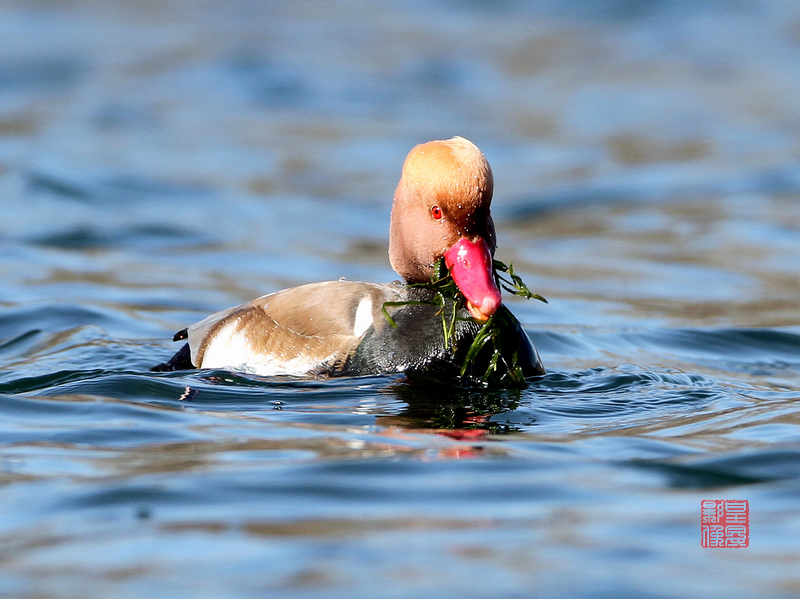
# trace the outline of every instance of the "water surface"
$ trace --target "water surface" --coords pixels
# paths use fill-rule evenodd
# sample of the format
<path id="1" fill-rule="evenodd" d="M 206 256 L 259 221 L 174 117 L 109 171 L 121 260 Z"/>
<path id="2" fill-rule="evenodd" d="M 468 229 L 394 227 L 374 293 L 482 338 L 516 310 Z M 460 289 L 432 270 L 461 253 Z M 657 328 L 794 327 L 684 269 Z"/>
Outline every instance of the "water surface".
<path id="1" fill-rule="evenodd" d="M 490 597 L 791 597 L 800 590 L 800 318 L 800 161 L 800 12 L 792 2 L 414 2 L 392 7 L 354 1 L 191 3 L 8 2 L 0 10 L 0 404 L 0 594 L 22 597 Z M 549 374 L 525 390 L 479 390 L 410 383 L 401 376 L 319 380 L 265 378 L 213 371 L 156 374 L 147 369 L 175 352 L 171 334 L 214 311 L 290 285 L 337 278 L 390 282 L 386 245 L 390 202 L 404 156 L 415 143 L 456 134 L 467 136 L 483 149 L 494 168 L 499 252 L 549 304 L 508 300 L 541 353 Z M 702 499 L 748 499 L 751 543 L 747 549 L 702 549 L 699 506 Z"/>

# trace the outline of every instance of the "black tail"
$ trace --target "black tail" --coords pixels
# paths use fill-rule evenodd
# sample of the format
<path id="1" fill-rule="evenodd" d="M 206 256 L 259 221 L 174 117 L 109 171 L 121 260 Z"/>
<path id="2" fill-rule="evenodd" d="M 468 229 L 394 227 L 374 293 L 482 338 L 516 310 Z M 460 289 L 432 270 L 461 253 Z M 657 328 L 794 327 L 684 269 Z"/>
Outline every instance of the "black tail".
<path id="1" fill-rule="evenodd" d="M 150 370 L 156 372 L 165 372 L 181 370 L 193 369 L 197 368 L 191 363 L 191 354 L 188 342 L 168 361 L 152 367 Z"/>

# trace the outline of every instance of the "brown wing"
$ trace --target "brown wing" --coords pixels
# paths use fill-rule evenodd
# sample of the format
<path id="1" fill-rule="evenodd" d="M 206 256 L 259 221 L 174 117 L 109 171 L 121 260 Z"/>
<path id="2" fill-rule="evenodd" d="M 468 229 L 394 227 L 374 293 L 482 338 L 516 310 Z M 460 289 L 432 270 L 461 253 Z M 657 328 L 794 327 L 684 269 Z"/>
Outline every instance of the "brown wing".
<path id="1" fill-rule="evenodd" d="M 189 328 L 189 340 L 193 363 L 205 368 L 214 367 L 244 370 L 266 374 L 299 374 L 311 371 L 327 364 L 339 363 L 353 351 L 369 326 L 382 326 L 383 317 L 381 313 L 383 302 L 400 298 L 400 290 L 393 286 L 344 281 L 333 281 L 305 285 L 270 294 L 243 305 L 215 314 Z"/>

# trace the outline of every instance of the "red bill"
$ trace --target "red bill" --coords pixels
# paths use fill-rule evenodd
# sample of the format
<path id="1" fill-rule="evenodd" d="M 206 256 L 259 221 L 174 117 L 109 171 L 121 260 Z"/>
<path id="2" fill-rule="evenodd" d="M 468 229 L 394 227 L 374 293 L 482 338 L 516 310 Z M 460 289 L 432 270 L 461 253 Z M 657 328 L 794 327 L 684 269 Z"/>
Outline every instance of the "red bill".
<path id="1" fill-rule="evenodd" d="M 445 263 L 450 270 L 454 281 L 463 294 L 467 301 L 467 307 L 473 317 L 481 321 L 486 321 L 498 309 L 502 302 L 500 291 L 495 282 L 490 249 L 485 241 L 479 237 L 474 242 L 462 237 L 444 253 Z"/>

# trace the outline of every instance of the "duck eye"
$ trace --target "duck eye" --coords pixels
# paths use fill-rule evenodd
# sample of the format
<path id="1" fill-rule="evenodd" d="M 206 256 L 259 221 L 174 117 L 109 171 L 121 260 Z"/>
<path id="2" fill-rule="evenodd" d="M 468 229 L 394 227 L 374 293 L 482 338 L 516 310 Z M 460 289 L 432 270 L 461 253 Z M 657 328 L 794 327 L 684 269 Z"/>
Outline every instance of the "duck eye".
<path id="1" fill-rule="evenodd" d="M 443 214 L 441 208 L 437 206 L 433 206 L 431 209 L 431 214 L 434 219 L 438 220 L 442 218 Z"/>

